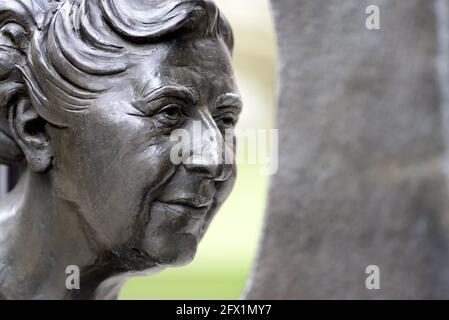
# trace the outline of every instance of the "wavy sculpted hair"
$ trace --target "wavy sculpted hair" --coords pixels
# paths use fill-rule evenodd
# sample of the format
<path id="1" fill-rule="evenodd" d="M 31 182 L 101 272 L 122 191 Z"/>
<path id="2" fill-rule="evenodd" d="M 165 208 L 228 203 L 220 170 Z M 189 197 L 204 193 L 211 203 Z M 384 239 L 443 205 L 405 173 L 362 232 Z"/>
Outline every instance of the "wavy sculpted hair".
<path id="1" fill-rule="evenodd" d="M 54 126 L 65 127 L 65 115 L 69 112 L 76 112 L 87 108 L 98 93 L 108 89 L 111 77 L 126 71 L 132 64 L 133 53 L 139 46 L 155 44 L 166 41 L 175 36 L 187 36 L 203 38 L 216 38 L 222 40 L 232 53 L 233 43 L 232 30 L 215 5 L 209 0 L 2 0 L 0 4 L 0 162 L 8 165 L 18 161 L 24 156 L 11 136 L 8 116 L 10 107 L 19 96 L 27 96 L 41 117 Z"/>

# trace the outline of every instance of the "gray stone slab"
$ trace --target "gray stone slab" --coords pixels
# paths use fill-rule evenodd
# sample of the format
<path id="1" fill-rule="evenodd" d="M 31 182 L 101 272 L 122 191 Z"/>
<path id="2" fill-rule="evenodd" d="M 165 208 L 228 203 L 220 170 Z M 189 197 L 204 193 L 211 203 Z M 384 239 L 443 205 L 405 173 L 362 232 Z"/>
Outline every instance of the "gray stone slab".
<path id="1" fill-rule="evenodd" d="M 379 0 L 271 0 L 278 34 L 280 63 L 278 127 L 280 144 L 279 171 L 271 182 L 265 228 L 258 259 L 245 295 L 249 299 L 330 299 L 449 298 L 449 250 L 446 182 L 442 167 L 445 153 L 437 68 L 438 46 L 437 20 L 434 1 L 418 0 L 383 1 Z M 381 30 L 368 30 L 365 26 L 365 7 L 373 4 L 380 7 Z M 369 264 L 380 267 L 380 290 L 367 290 L 365 269 Z"/>

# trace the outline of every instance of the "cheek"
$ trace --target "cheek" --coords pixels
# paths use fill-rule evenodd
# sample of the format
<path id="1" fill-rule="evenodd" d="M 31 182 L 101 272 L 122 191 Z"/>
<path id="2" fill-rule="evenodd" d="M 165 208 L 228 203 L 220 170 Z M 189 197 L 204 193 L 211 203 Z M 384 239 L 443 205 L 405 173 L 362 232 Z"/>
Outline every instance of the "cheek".
<path id="1" fill-rule="evenodd" d="M 135 218 L 141 213 L 143 202 L 149 194 L 155 191 L 161 183 L 168 179 L 174 170 L 170 157 L 171 142 L 168 137 L 161 136 L 151 127 L 151 123 L 142 118 L 130 116 L 120 112 L 112 110 L 106 114 L 96 113 L 89 114 L 75 127 L 66 130 L 60 140 L 60 153 L 59 180 L 70 181 L 70 186 L 66 185 L 61 188 L 82 207 L 87 219 L 95 229 L 102 228 L 103 234 L 109 234 L 111 238 L 113 233 L 122 232 L 124 238 L 136 228 L 132 224 L 139 221 Z"/>
<path id="2" fill-rule="evenodd" d="M 144 192 L 154 191 L 170 174 L 174 169 L 170 159 L 170 155 L 171 143 L 168 138 L 160 135 L 152 128 L 150 123 L 144 119 L 127 116 L 119 122 L 112 124 L 106 128 L 98 128 L 101 134 L 93 148 L 89 153 L 95 158 L 94 162 L 100 177 L 106 182 L 105 187 L 110 188 L 114 187 L 122 192 L 121 198 L 128 198 L 132 201 L 134 197 L 142 197 Z"/>

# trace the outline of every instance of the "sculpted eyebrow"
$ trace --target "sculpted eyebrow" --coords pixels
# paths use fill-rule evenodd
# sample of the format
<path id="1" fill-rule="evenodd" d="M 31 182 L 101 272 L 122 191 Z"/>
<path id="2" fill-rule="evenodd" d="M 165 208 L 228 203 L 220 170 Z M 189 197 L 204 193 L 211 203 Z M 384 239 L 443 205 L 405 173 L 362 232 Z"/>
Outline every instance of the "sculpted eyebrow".
<path id="1" fill-rule="evenodd" d="M 148 93 L 142 92 L 140 97 L 142 101 L 149 102 L 154 101 L 166 97 L 172 97 L 176 98 L 192 103 L 197 103 L 198 99 L 197 94 L 191 89 L 187 87 L 176 85 L 166 85 L 168 86 L 163 86 L 149 92 Z"/>
<path id="2" fill-rule="evenodd" d="M 159 105 L 150 103 L 165 98 L 179 99 L 187 103 L 196 104 L 198 101 L 198 97 L 196 93 L 191 89 L 187 87 L 178 85 L 167 85 L 159 87 L 149 92 L 145 92 L 148 86 L 148 82 L 138 95 L 136 100 L 132 104 L 133 107 L 147 115 L 152 114 L 158 111 L 160 107 Z"/>
<path id="3" fill-rule="evenodd" d="M 219 96 L 216 101 L 216 108 L 217 110 L 221 108 L 232 107 L 236 108 L 239 112 L 242 108 L 243 103 L 240 96 L 238 94 L 232 93 L 226 93 Z"/>

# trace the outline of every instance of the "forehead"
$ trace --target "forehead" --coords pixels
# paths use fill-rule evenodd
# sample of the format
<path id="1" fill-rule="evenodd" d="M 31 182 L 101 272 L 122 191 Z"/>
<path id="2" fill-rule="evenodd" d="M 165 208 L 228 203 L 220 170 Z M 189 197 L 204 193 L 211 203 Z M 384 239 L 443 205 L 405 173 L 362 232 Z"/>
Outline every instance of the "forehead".
<path id="1" fill-rule="evenodd" d="M 236 92 L 237 89 L 234 78 L 229 51 L 222 41 L 214 39 L 195 40 L 181 40 L 162 45 L 151 54 L 140 59 L 139 63 L 132 68 L 132 73 L 136 88 L 145 86 L 148 88 L 157 88 L 166 85 L 182 85 L 193 89 L 202 94 L 221 94 L 227 92 Z"/>

